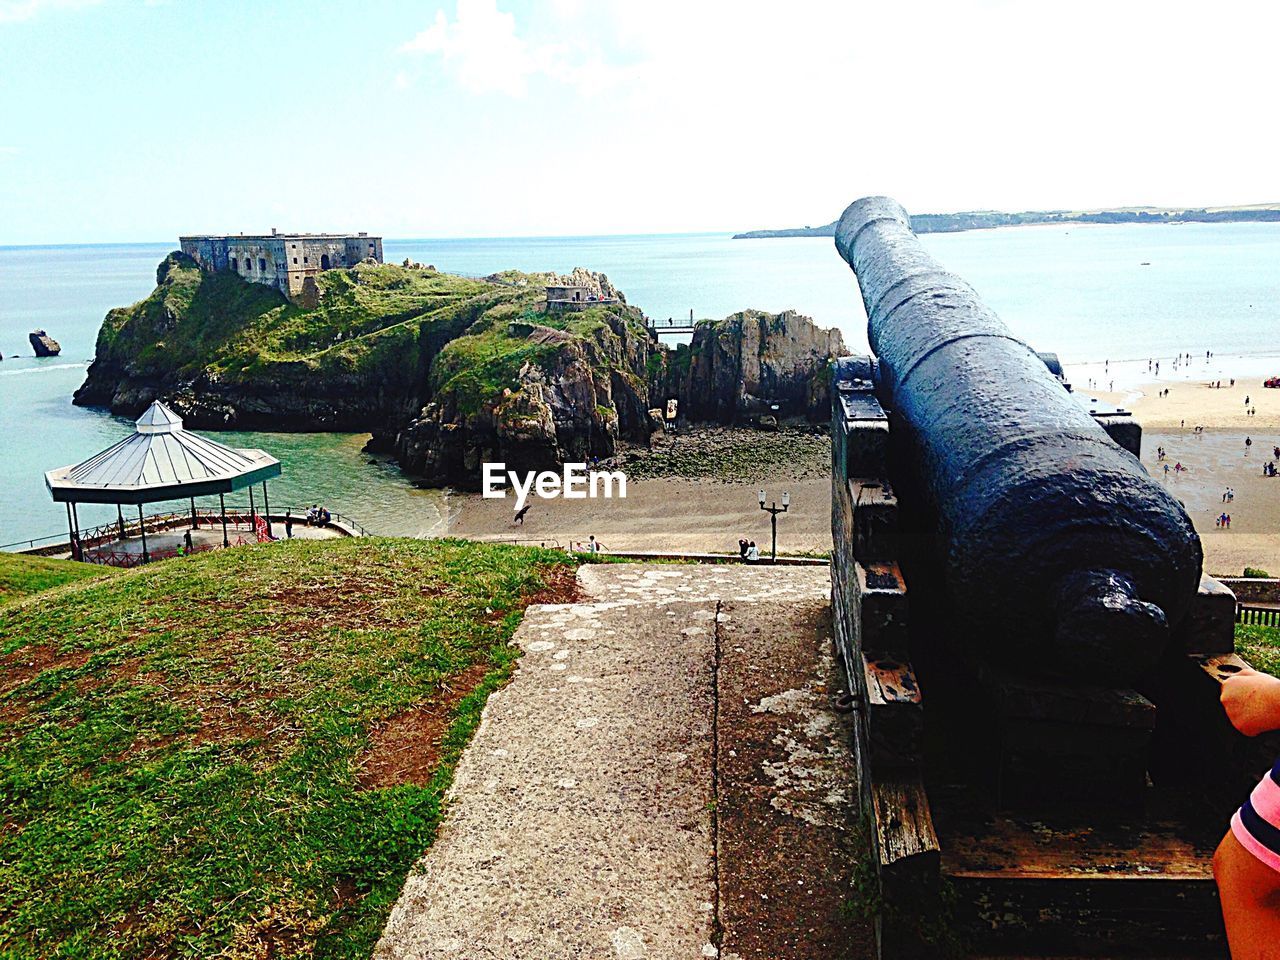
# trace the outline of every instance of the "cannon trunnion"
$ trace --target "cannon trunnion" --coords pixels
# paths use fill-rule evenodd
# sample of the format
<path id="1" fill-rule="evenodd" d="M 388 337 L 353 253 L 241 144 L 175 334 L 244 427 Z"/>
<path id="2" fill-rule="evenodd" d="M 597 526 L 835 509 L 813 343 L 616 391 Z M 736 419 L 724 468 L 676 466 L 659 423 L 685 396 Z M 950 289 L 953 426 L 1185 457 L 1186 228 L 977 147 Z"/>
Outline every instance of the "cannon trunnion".
<path id="1" fill-rule="evenodd" d="M 833 367 L 833 602 L 837 646 L 857 713 L 855 755 L 885 901 L 882 956 L 941 956 L 945 947 L 903 920 L 944 902 L 944 925 L 980 955 L 1226 957 L 1210 861 L 1231 813 L 1280 751 L 1280 738 L 1243 739 L 1226 722 L 1217 699 L 1222 680 L 1246 664 L 1234 653 L 1235 596 L 1203 572 L 1200 541 L 1184 508 L 1140 465 L 1140 428 L 1123 411 L 1090 409 L 1072 395 L 1056 359 L 1018 341 L 963 280 L 943 270 L 912 235 L 905 210 L 885 197 L 851 204 L 837 224 L 836 245 L 859 279 L 874 357 L 844 357 Z"/>

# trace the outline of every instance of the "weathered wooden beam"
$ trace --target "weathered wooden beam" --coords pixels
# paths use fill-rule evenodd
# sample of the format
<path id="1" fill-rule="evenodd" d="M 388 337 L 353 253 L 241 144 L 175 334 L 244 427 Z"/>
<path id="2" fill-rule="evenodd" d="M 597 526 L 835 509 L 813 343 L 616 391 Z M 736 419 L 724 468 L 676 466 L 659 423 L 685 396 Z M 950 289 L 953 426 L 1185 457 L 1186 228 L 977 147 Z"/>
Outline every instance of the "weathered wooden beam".
<path id="1" fill-rule="evenodd" d="M 1201 578 L 1196 597 L 1186 616 L 1175 631 L 1174 638 L 1178 648 L 1187 653 L 1207 655 L 1216 654 L 1226 654 L 1234 652 L 1234 627 L 1237 617 L 1237 602 L 1234 592 L 1217 580 L 1205 574 Z"/>
<path id="2" fill-rule="evenodd" d="M 898 500 L 887 484 L 878 480 L 853 479 L 849 481 L 854 514 L 853 531 L 854 544 L 853 551 L 856 559 L 863 562 L 898 560 Z"/>
<path id="3" fill-rule="evenodd" d="M 846 383 L 838 383 L 833 400 L 837 434 L 836 442 L 842 454 L 845 478 L 862 477 L 882 478 L 887 476 L 888 464 L 889 430 L 888 419 L 869 383 L 854 386 Z"/>
<path id="4" fill-rule="evenodd" d="M 933 878 L 937 876 L 940 860 L 940 849 L 926 793 L 918 776 L 892 777 L 878 774 L 871 788 L 876 834 L 876 845 L 882 881 L 888 886 L 898 881 Z"/>
<path id="5" fill-rule="evenodd" d="M 880 775 L 890 770 L 917 769 L 921 761 L 921 745 L 924 723 L 921 691 L 911 666 L 905 660 L 863 654 L 862 662 L 866 693 L 866 709 L 871 767 Z"/>
<path id="6" fill-rule="evenodd" d="M 1074 803 L 1118 812 L 1140 803 L 1147 781 L 1147 751 L 1157 720 L 1156 706 L 1136 691 L 1126 688 L 1056 684 L 1012 675 L 984 665 L 978 669 L 979 685 L 992 704 L 995 742 L 998 747 L 996 786 L 999 803 L 1019 807 L 1030 805 L 1053 807 Z M 1105 665 L 1098 674 L 1105 679 Z"/>
<path id="7" fill-rule="evenodd" d="M 860 625 L 860 650 L 880 652 L 902 658 L 906 658 L 908 643 L 908 605 L 906 585 L 897 563 L 889 561 L 874 561 L 869 563 L 855 562 L 851 586 L 855 588 L 856 612 Z"/>

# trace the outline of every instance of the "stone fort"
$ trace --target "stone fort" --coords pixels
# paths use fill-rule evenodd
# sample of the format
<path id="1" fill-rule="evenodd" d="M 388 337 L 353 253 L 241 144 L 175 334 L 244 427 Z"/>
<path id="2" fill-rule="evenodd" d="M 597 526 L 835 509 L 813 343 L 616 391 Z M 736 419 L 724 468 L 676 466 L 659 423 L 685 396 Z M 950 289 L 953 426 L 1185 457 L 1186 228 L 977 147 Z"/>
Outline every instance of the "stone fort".
<path id="1" fill-rule="evenodd" d="M 383 261 L 382 239 L 363 232 L 355 234 L 279 234 L 274 228 L 270 235 L 213 236 L 205 235 L 180 237 L 181 250 L 208 272 L 227 270 L 237 273 L 244 280 L 273 286 L 292 299 L 301 296 L 310 286 L 314 289 L 314 277 L 319 271 L 353 266 L 365 260 Z"/>

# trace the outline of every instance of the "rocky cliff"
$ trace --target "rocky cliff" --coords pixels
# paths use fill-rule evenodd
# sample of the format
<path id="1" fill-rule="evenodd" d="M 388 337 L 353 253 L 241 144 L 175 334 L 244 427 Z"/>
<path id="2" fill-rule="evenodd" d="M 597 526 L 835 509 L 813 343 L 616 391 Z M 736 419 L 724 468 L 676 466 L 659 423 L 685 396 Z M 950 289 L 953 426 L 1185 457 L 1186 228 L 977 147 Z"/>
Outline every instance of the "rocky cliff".
<path id="1" fill-rule="evenodd" d="M 617 439 L 648 440 L 646 367 L 657 346 L 648 334 L 639 311 L 621 304 L 561 315 L 528 312 L 514 317 L 496 313 L 445 347 L 431 373 L 431 400 L 396 438 L 396 456 L 406 468 L 438 482 L 475 485 L 483 462 L 505 462 L 510 470 L 553 469 L 563 462 L 613 456 Z"/>
<path id="2" fill-rule="evenodd" d="M 749 309 L 714 323 L 699 323 L 695 330 L 680 392 L 684 411 L 690 419 L 728 423 L 745 421 L 763 416 L 784 417 L 805 416 L 820 422 L 829 416 L 828 362 L 845 351 L 839 331 L 817 327 L 812 320 L 791 311 L 774 314 Z"/>

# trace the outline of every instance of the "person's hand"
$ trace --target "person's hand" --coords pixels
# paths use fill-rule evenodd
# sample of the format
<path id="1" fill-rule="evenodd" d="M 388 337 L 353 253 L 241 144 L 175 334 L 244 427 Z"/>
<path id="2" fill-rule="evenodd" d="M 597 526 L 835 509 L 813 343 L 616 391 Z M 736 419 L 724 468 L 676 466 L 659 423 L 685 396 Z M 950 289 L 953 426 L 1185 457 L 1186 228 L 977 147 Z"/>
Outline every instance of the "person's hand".
<path id="1" fill-rule="evenodd" d="M 1243 668 L 1237 673 L 1231 675 L 1222 682 L 1220 700 L 1232 725 L 1243 734 L 1251 737 L 1280 727 L 1280 679 L 1250 668 Z"/>

